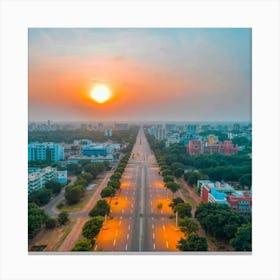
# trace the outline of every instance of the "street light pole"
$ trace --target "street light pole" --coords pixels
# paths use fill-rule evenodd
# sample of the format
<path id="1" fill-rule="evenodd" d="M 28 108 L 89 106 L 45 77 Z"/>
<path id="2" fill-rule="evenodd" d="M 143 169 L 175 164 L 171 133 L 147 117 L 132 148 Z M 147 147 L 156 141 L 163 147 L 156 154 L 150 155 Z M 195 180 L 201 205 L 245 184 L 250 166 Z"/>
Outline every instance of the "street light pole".
<path id="1" fill-rule="evenodd" d="M 178 212 L 176 212 L 176 222 L 175 231 L 178 231 Z"/>
<path id="2" fill-rule="evenodd" d="M 106 226 L 107 220 L 107 214 L 105 214 L 105 216 L 103 228 L 104 230 L 108 229 L 107 224 Z"/>

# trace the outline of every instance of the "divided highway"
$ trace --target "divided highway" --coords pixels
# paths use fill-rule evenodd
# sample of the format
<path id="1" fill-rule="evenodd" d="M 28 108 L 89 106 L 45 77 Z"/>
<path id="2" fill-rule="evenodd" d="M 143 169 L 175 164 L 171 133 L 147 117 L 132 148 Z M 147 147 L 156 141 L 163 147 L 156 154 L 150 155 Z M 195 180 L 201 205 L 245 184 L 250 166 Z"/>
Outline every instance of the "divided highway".
<path id="1" fill-rule="evenodd" d="M 170 219 L 172 212 L 168 206 L 171 202 L 172 196 L 171 192 L 165 188 L 163 183 L 162 178 L 159 174 L 159 169 L 155 157 L 150 148 L 142 128 L 141 128 L 137 136 L 136 142 L 132 150 L 132 154 L 121 180 L 121 189 L 117 196 L 112 199 L 111 203 L 111 214 L 114 219 L 108 219 L 103 228 L 98 235 L 95 247 L 95 251 L 134 251 L 138 252 L 177 251 L 176 247 L 177 241 L 184 235 L 179 231 L 175 231 L 175 223 L 174 219 Z M 162 208 L 157 207 L 162 203 Z"/>

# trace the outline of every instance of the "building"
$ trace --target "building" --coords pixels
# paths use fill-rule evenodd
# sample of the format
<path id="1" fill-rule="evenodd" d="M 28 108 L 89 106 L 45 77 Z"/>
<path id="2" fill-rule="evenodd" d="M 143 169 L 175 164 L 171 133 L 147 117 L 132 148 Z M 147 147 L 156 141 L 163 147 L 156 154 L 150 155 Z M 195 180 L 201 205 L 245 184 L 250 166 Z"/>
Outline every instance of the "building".
<path id="1" fill-rule="evenodd" d="M 222 192 L 217 190 L 212 182 L 208 183 L 201 185 L 201 198 L 202 202 L 205 202 L 229 205 L 228 200 L 227 202 L 227 197 L 226 193 Z"/>
<path id="2" fill-rule="evenodd" d="M 166 123 L 165 126 L 166 131 L 169 132 L 175 132 L 176 130 L 176 124 L 170 123 Z"/>
<path id="3" fill-rule="evenodd" d="M 233 145 L 232 141 L 228 140 L 227 140 L 223 142 L 219 142 L 215 143 L 215 138 L 211 138 L 211 143 L 209 137 L 209 141 L 195 140 L 193 140 L 189 141 L 187 148 L 188 153 L 193 155 L 198 154 L 210 154 L 217 153 L 221 154 L 230 155 L 238 153 L 238 145 Z"/>
<path id="4" fill-rule="evenodd" d="M 203 142 L 200 140 L 190 140 L 187 147 L 188 147 L 188 150 L 189 154 L 193 155 L 197 154 L 201 154 L 204 153 Z"/>
<path id="5" fill-rule="evenodd" d="M 166 147 L 168 147 L 172 144 L 179 143 L 180 141 L 180 137 L 179 133 L 173 133 L 167 137 L 166 144 L 165 142 Z"/>
<path id="6" fill-rule="evenodd" d="M 237 191 L 232 194 L 227 196 L 227 200 L 232 210 L 233 210 L 240 213 L 245 216 L 251 216 L 252 208 L 252 197 L 251 192 L 247 191 Z"/>
<path id="7" fill-rule="evenodd" d="M 87 156 L 107 156 L 107 148 L 102 145 L 97 145 L 93 144 L 91 145 L 87 145 L 82 147 L 82 155 Z"/>
<path id="8" fill-rule="evenodd" d="M 33 170 L 29 169 L 28 180 L 28 194 L 29 194 L 35 191 L 43 188 L 47 182 L 52 181 L 56 181 L 62 184 L 67 184 L 67 170 L 62 171 L 58 171 L 54 168 L 49 166 L 42 169 L 37 167 L 35 172 L 29 172 Z"/>
<path id="9" fill-rule="evenodd" d="M 166 137 L 166 132 L 165 125 L 161 124 L 157 124 L 159 125 L 156 125 L 155 129 L 155 133 L 154 135 L 157 140 L 164 140 Z"/>
<path id="10" fill-rule="evenodd" d="M 155 136 L 155 128 L 156 127 L 152 126 L 148 128 L 148 133 L 153 136 Z"/>
<path id="11" fill-rule="evenodd" d="M 128 130 L 129 128 L 129 127 L 128 123 L 116 123 L 115 125 L 115 129 L 118 130 Z"/>
<path id="12" fill-rule="evenodd" d="M 195 125 L 187 125 L 186 127 L 186 131 L 188 134 L 192 134 L 192 135 L 196 134 L 197 130 L 197 126 Z"/>
<path id="13" fill-rule="evenodd" d="M 30 143 L 28 146 L 28 161 L 51 161 L 56 162 L 62 160 L 64 160 L 64 147 L 60 145 L 52 143 Z"/>
<path id="14" fill-rule="evenodd" d="M 90 139 L 77 139 L 79 140 L 74 140 L 73 143 L 75 145 L 88 145 L 92 144 L 92 140 Z"/>
<path id="15" fill-rule="evenodd" d="M 105 129 L 104 134 L 106 137 L 112 137 L 112 129 Z"/>
<path id="16" fill-rule="evenodd" d="M 114 155 L 113 154 L 109 154 L 105 156 L 70 156 L 67 161 L 68 164 L 72 163 L 79 164 L 86 161 L 90 161 L 91 163 L 102 162 L 106 161 L 107 162 L 113 163 L 115 159 Z"/>
<path id="17" fill-rule="evenodd" d="M 56 177 L 56 181 L 60 183 L 61 184 L 67 184 L 67 170 L 62 170 L 64 171 L 56 171 L 55 175 Z"/>

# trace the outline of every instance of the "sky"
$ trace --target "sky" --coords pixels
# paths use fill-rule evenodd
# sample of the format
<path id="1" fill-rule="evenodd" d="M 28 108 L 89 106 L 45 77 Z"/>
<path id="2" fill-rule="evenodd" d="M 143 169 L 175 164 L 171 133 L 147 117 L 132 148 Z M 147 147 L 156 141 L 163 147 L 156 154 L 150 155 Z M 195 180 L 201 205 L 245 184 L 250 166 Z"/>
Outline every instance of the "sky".
<path id="1" fill-rule="evenodd" d="M 28 32 L 28 103 L 29 121 L 43 121 L 47 120 L 60 121 L 251 121 L 251 28 L 89 28 L 30 28 Z M 102 104 L 96 103 L 90 96 L 91 89 L 100 81 L 109 88 L 112 96 L 108 101 Z"/>

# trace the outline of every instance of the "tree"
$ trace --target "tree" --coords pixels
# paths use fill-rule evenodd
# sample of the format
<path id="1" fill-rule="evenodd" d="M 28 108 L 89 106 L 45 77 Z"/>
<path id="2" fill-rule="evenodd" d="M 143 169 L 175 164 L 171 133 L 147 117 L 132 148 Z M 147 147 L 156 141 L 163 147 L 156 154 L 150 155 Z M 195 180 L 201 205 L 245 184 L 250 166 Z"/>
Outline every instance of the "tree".
<path id="1" fill-rule="evenodd" d="M 110 180 L 107 185 L 108 186 L 110 186 L 115 189 L 119 189 L 120 187 L 120 181 L 115 179 L 114 180 Z"/>
<path id="2" fill-rule="evenodd" d="M 90 251 L 92 249 L 93 245 L 94 245 L 92 241 L 87 239 L 83 239 L 85 240 L 81 240 L 76 243 L 72 250 L 73 251 Z"/>
<path id="3" fill-rule="evenodd" d="M 241 185 L 243 186 L 247 186 L 250 190 L 251 189 L 252 181 L 252 174 L 250 173 L 251 174 L 246 174 L 241 177 L 240 178 L 239 180 Z"/>
<path id="4" fill-rule="evenodd" d="M 42 224 L 46 221 L 47 217 L 47 216 L 42 209 L 39 208 L 37 204 L 33 203 L 28 203 L 28 238 L 30 239 L 32 238 L 38 233 L 41 228 Z"/>
<path id="5" fill-rule="evenodd" d="M 163 206 L 163 204 L 162 203 L 158 203 L 157 205 L 157 209 L 161 210 Z"/>
<path id="6" fill-rule="evenodd" d="M 57 220 L 54 218 L 49 218 L 45 221 L 45 225 L 47 229 L 51 229 L 55 228 L 57 224 Z"/>
<path id="7" fill-rule="evenodd" d="M 90 172 L 86 172 L 82 174 L 78 177 L 85 180 L 87 185 L 88 184 L 90 183 L 90 182 L 93 178 L 92 174 Z"/>
<path id="8" fill-rule="evenodd" d="M 188 239 L 181 238 L 178 242 L 177 247 L 180 251 L 208 251 L 208 246 L 206 238 L 200 236 L 196 234 L 191 234 L 188 238 Z"/>
<path id="9" fill-rule="evenodd" d="M 238 229 L 236 233 L 234 238 L 230 240 L 230 244 L 233 246 L 236 251 L 252 251 L 252 229 L 251 224 L 247 223 L 249 224 L 244 224 L 240 227 Z"/>
<path id="10" fill-rule="evenodd" d="M 116 191 L 113 187 L 109 186 L 105 187 L 101 192 L 101 196 L 102 198 L 111 197 L 111 198 L 115 195 Z"/>
<path id="11" fill-rule="evenodd" d="M 175 197 L 169 205 L 169 207 L 173 208 L 171 209 L 173 210 L 176 205 L 180 203 L 184 203 L 184 201 L 181 197 L 177 197 L 176 199 Z"/>
<path id="12" fill-rule="evenodd" d="M 179 178 L 184 174 L 184 170 L 181 168 L 176 169 L 174 171 L 174 176 L 177 178 Z"/>
<path id="13" fill-rule="evenodd" d="M 179 217 L 182 218 L 187 217 L 185 216 L 190 217 L 192 216 L 191 212 L 192 208 L 190 204 L 188 203 L 180 203 L 175 206 L 173 211 L 176 213 L 177 212 Z"/>
<path id="14" fill-rule="evenodd" d="M 97 179 L 96 178 L 98 174 L 98 171 L 95 164 L 91 163 L 88 163 L 84 165 L 84 171 L 87 172 L 91 173 L 91 174 L 93 178 L 93 179 Z"/>
<path id="15" fill-rule="evenodd" d="M 104 216 L 109 214 L 110 212 L 110 206 L 105 199 L 101 200 L 98 200 L 94 207 L 92 209 L 89 213 L 89 216 L 93 217 L 96 216 Z"/>
<path id="16" fill-rule="evenodd" d="M 73 185 L 75 186 L 70 186 L 66 188 L 65 194 L 65 198 L 68 204 L 74 204 L 80 201 L 81 198 L 84 193 L 84 188 L 82 186 L 78 185 Z"/>
<path id="17" fill-rule="evenodd" d="M 78 164 L 72 163 L 70 164 L 68 164 L 67 167 L 67 172 L 69 172 L 69 174 L 77 175 L 81 173 L 82 169 Z"/>
<path id="18" fill-rule="evenodd" d="M 50 189 L 54 195 L 59 194 L 63 186 L 63 185 L 58 182 L 54 181 L 48 181 L 50 182 L 46 182 L 45 187 L 46 189 Z"/>
<path id="19" fill-rule="evenodd" d="M 172 175 L 172 171 L 169 169 L 165 169 L 161 171 L 163 172 L 161 173 L 163 177 L 170 175 Z"/>
<path id="20" fill-rule="evenodd" d="M 174 197 L 174 193 L 178 191 L 180 187 L 177 183 L 173 182 L 167 182 L 165 185 L 172 193 Z"/>
<path id="21" fill-rule="evenodd" d="M 79 176 L 75 183 L 75 185 L 78 185 L 83 187 L 84 189 L 88 184 L 87 180 Z"/>
<path id="22" fill-rule="evenodd" d="M 197 232 L 199 228 L 199 225 L 192 219 L 188 217 L 184 217 L 184 218 L 179 220 L 179 226 L 181 227 L 181 231 L 188 235 L 192 234 Z"/>
<path id="23" fill-rule="evenodd" d="M 97 217 L 94 217 L 88 221 L 87 221 L 83 227 L 82 233 L 84 237 L 91 240 L 92 239 L 96 237 L 100 230 L 102 226 L 104 218 L 100 216 L 95 216 Z"/>
<path id="24" fill-rule="evenodd" d="M 69 220 L 69 216 L 68 212 L 64 211 L 63 211 L 59 213 L 58 218 L 58 222 L 61 226 L 62 225 L 66 224 Z"/>
<path id="25" fill-rule="evenodd" d="M 166 177 L 165 175 L 163 179 L 165 183 L 170 182 L 174 182 L 174 177 L 171 175 L 166 175 Z"/>
<path id="26" fill-rule="evenodd" d="M 34 192 L 30 194 L 29 198 L 29 202 L 33 202 L 39 205 L 40 206 L 42 206 L 46 204 L 50 201 L 52 195 L 52 191 L 50 189 L 42 188 L 42 189 L 35 191 Z"/>
<path id="27" fill-rule="evenodd" d="M 174 172 L 176 169 L 183 169 L 184 171 L 185 167 L 184 164 L 183 164 L 179 162 L 176 162 L 171 164 L 171 168 Z"/>
<path id="28" fill-rule="evenodd" d="M 115 172 L 111 177 L 110 179 L 113 180 L 119 180 L 121 178 L 122 174 L 119 172 Z"/>
<path id="29" fill-rule="evenodd" d="M 229 206 L 212 203 L 200 203 L 196 210 L 195 216 L 198 220 L 203 228 L 206 232 L 214 237 L 228 240 L 234 237 L 237 230 L 242 224 L 247 223 L 247 219 L 242 216 L 242 215 L 231 210 Z"/>

